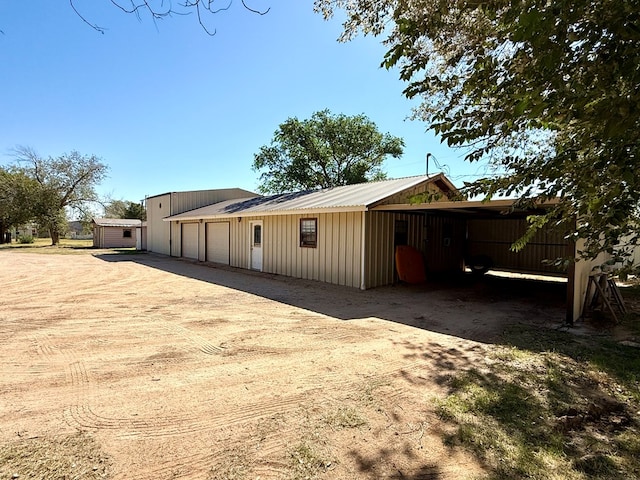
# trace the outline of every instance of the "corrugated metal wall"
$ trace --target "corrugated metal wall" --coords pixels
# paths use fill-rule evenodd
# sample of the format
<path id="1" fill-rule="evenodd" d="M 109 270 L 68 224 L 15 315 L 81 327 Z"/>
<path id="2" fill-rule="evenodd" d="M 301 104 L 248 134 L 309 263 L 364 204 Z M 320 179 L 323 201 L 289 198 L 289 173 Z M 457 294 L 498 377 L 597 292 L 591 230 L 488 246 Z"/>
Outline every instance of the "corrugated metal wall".
<path id="1" fill-rule="evenodd" d="M 94 246 L 101 248 L 130 248 L 136 246 L 136 227 L 106 227 L 98 226 L 94 231 Z M 131 237 L 124 237 L 124 230 L 128 230 L 131 231 Z M 96 243 L 96 236 L 98 240 Z"/>
<path id="2" fill-rule="evenodd" d="M 244 189 L 233 188 L 231 189 L 223 189 L 169 193 L 152 197 L 146 198 L 147 216 L 147 250 L 167 255 L 180 256 L 180 229 L 178 224 L 162 221 L 166 217 L 222 201 L 238 198 L 249 198 L 257 195 Z"/>
<path id="3" fill-rule="evenodd" d="M 366 219 L 365 278 L 365 288 L 372 288 L 394 283 L 396 278 L 395 265 L 395 255 L 394 236 L 396 219 L 407 221 L 408 230 L 407 235 L 407 244 L 421 250 L 423 242 L 423 215 L 419 214 L 395 213 L 391 212 L 371 211 L 366 213 Z"/>
<path id="4" fill-rule="evenodd" d="M 277 274 L 359 288 L 361 284 L 362 258 L 361 250 L 362 212 L 343 212 L 312 215 L 298 215 L 251 217 L 221 219 L 220 222 L 229 222 L 230 232 L 229 260 L 232 267 L 249 268 L 250 221 L 263 220 L 263 242 L 262 246 L 263 272 Z M 318 246 L 314 248 L 304 248 L 299 246 L 300 238 L 300 218 L 317 218 L 318 234 Z M 181 225 L 171 221 L 172 235 L 172 255 L 179 256 L 181 251 L 180 237 Z M 205 228 L 200 228 L 200 246 L 199 259 L 203 261 L 206 257 L 206 245 Z M 393 240 L 393 229 L 391 235 Z"/>
<path id="5" fill-rule="evenodd" d="M 263 216 L 263 271 L 266 272 L 360 288 L 361 276 L 361 246 L 362 212 L 343 212 L 309 215 Z M 301 218 L 317 218 L 317 248 L 300 247 L 300 222 Z M 243 245 L 244 254 L 241 261 L 243 266 L 248 264 L 248 226 L 250 219 L 243 219 L 242 222 L 247 228 Z"/>
<path id="6" fill-rule="evenodd" d="M 196 191 L 180 192 L 172 192 L 171 209 L 171 215 L 174 215 L 205 206 L 227 200 L 241 198 L 247 198 L 256 196 L 257 194 L 236 188 L 230 189 L 223 189 Z"/>
<path id="7" fill-rule="evenodd" d="M 487 255 L 492 259 L 495 268 L 508 270 L 545 273 L 550 274 L 562 274 L 557 268 L 551 265 L 547 265 L 542 261 L 551 260 L 565 256 L 567 251 L 567 243 L 561 232 L 545 228 L 539 231 L 521 252 L 513 252 L 510 248 L 513 243 L 525 233 L 528 225 L 525 218 L 512 219 L 468 219 L 468 256 Z"/>
<path id="8" fill-rule="evenodd" d="M 431 214 L 425 214 L 424 221 L 425 240 L 422 249 L 423 254 L 426 260 L 426 268 L 428 273 L 461 272 L 464 266 L 464 261 L 466 230 L 466 219 L 454 216 L 435 215 Z"/>
<path id="9" fill-rule="evenodd" d="M 168 222 L 164 222 L 163 218 L 170 215 L 170 210 L 171 198 L 169 194 L 149 198 L 146 200 L 147 220 L 147 250 L 153 252 L 168 255 L 171 253 L 170 246 L 170 230 L 171 226 Z"/>

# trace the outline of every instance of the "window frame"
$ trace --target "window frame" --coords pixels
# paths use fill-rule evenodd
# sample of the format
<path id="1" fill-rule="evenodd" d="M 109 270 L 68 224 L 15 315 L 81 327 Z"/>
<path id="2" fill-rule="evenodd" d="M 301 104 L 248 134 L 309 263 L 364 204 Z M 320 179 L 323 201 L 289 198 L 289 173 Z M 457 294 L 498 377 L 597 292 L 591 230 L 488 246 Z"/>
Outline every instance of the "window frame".
<path id="1" fill-rule="evenodd" d="M 318 219 L 315 217 L 310 217 L 308 218 L 301 218 L 299 225 L 299 246 L 302 248 L 317 248 L 318 242 Z M 305 224 L 308 225 L 313 225 L 312 230 L 305 228 Z M 312 236 L 312 240 L 309 239 L 309 236 Z"/>
<path id="2" fill-rule="evenodd" d="M 123 238 L 133 238 L 132 231 L 132 229 L 123 229 Z"/>

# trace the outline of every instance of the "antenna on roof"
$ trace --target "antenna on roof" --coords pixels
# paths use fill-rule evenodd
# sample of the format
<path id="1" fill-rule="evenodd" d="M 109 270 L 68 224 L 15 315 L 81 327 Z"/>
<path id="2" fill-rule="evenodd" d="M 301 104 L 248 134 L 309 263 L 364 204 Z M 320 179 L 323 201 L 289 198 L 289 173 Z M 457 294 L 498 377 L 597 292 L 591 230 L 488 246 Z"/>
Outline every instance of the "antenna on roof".
<path id="1" fill-rule="evenodd" d="M 432 157 L 435 163 L 435 165 L 441 172 L 445 172 L 448 176 L 450 173 L 448 165 L 442 165 L 434 155 L 430 153 L 427 153 L 426 158 L 426 173 L 427 177 L 429 174 L 429 161 L 430 157 Z"/>

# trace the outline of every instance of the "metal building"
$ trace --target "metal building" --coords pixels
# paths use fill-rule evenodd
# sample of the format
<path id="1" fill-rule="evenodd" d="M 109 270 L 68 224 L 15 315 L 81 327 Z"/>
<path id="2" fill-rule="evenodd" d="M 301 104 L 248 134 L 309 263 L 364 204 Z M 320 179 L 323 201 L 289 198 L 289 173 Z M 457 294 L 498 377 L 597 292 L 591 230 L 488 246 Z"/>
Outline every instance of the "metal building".
<path id="1" fill-rule="evenodd" d="M 520 253 L 512 252 L 511 246 L 526 230 L 526 216 L 543 210 L 549 206 L 540 204 L 535 210 L 519 211 L 513 208 L 514 200 L 476 201 L 451 201 L 457 192 L 454 185 L 442 174 L 429 176 L 420 176 L 264 197 L 238 189 L 164 194 L 147 199 L 148 231 L 148 250 L 173 256 L 365 289 L 391 284 L 397 281 L 395 254 L 397 245 L 407 245 L 421 251 L 431 281 L 448 272 L 460 272 L 466 267 L 499 269 L 529 273 L 553 274 L 567 277 L 567 321 L 573 321 L 581 314 L 588 277 L 594 262 L 579 261 L 562 271 L 547 262 L 560 257 L 576 258 L 579 246 L 564 239 L 561 233 L 546 229 L 541 230 Z M 487 264 L 477 265 L 480 258 Z"/>

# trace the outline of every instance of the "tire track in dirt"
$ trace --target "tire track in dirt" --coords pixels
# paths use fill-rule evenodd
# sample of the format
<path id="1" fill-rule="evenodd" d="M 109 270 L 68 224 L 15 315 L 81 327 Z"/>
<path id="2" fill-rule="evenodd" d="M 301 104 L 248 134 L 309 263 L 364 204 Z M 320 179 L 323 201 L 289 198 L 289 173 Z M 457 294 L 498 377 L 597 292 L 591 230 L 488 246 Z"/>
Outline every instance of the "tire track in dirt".
<path id="1" fill-rule="evenodd" d="M 309 374 L 299 377 L 298 382 L 306 387 L 303 393 L 291 397 L 267 400 L 262 399 L 256 403 L 239 407 L 216 417 L 209 417 L 205 415 L 174 415 L 146 418 L 118 417 L 108 417 L 95 412 L 88 400 L 92 385 L 90 378 L 83 360 L 77 358 L 71 349 L 62 350 L 51 343 L 49 335 L 41 335 L 33 339 L 36 351 L 47 358 L 60 357 L 63 361 L 69 383 L 75 391 L 76 401 L 65 409 L 64 416 L 69 424 L 99 430 L 120 430 L 117 436 L 121 438 L 158 437 L 189 435 L 207 430 L 239 425 L 272 415 L 286 413 L 299 407 L 310 396 L 324 396 L 323 386 L 329 383 L 342 394 L 347 396 L 356 394 L 362 390 L 362 386 L 350 380 L 345 380 L 343 374 L 338 372 L 325 372 L 320 376 Z M 161 327 L 167 331 L 179 334 L 202 352 L 208 355 L 224 351 L 223 347 L 216 347 L 202 337 L 178 325 L 165 324 Z M 402 376 L 402 370 L 412 370 L 423 365 L 423 361 L 408 362 L 399 360 L 394 362 L 385 362 L 385 369 L 377 371 L 377 378 Z M 239 353 L 243 356 L 262 356 L 266 354 L 290 353 L 291 349 L 275 349 L 271 347 L 252 346 Z M 394 396 L 402 396 L 402 389 L 394 391 Z"/>
<path id="2" fill-rule="evenodd" d="M 188 329 L 179 325 L 171 323 L 163 322 L 160 327 L 172 334 L 176 334 L 186 340 L 192 345 L 194 346 L 203 353 L 207 355 L 214 355 L 223 352 L 226 348 L 212 344 L 210 341 Z"/>

